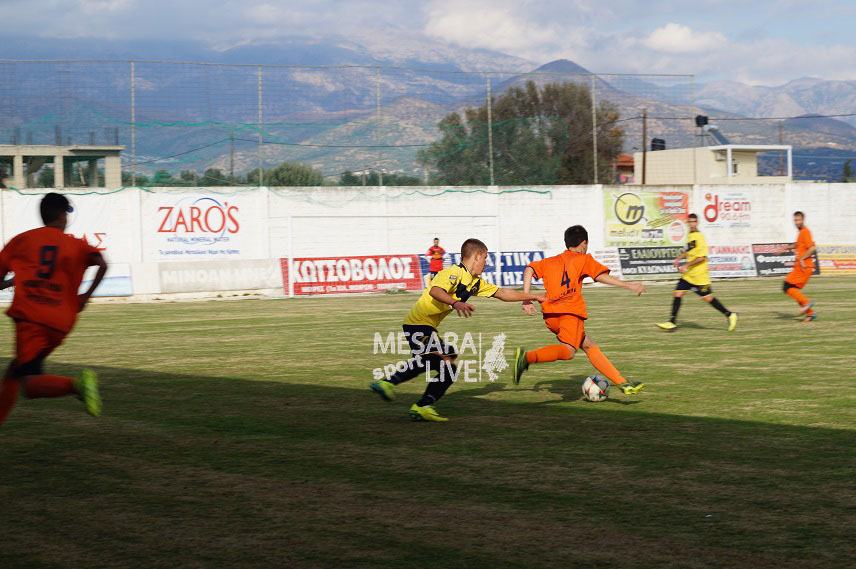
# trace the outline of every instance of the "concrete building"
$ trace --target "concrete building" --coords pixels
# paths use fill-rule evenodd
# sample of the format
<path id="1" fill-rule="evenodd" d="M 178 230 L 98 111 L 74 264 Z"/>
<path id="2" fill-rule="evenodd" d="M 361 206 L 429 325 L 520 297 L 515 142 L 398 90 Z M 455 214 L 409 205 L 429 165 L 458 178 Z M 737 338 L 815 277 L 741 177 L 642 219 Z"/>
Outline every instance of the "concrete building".
<path id="1" fill-rule="evenodd" d="M 720 144 L 721 145 L 651 151 L 646 152 L 643 166 L 643 153 L 639 152 L 634 153 L 634 176 L 636 184 L 669 185 L 700 184 L 780 184 L 792 181 L 792 147 L 788 145 L 764 145 Z M 770 152 L 780 152 L 785 154 L 786 170 L 785 175 L 775 176 L 758 175 L 758 155 Z M 643 179 L 643 167 L 646 173 Z"/>
<path id="2" fill-rule="evenodd" d="M 65 146 L 43 145 L 0 145 L 0 182 L 5 187 L 26 188 L 35 186 L 38 172 L 44 167 L 52 166 L 54 174 L 52 188 L 79 187 L 102 187 L 99 172 L 103 173 L 103 187 L 112 189 L 122 187 L 120 155 L 125 146 L 111 145 L 71 145 Z M 76 180 L 70 179 L 74 163 L 83 163 L 77 170 L 78 175 Z"/>

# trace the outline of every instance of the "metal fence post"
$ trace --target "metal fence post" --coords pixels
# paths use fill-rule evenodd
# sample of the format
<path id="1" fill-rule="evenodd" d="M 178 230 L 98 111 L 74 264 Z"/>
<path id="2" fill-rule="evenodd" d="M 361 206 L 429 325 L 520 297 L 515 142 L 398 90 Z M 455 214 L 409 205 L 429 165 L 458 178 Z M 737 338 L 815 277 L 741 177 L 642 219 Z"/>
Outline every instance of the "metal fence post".
<path id="1" fill-rule="evenodd" d="M 263 143 L 263 66 L 258 64 L 257 71 L 258 111 L 257 118 L 258 140 L 257 154 L 258 164 L 258 186 L 261 187 L 264 185 L 263 175 L 263 156 L 262 158 Z"/>
<path id="2" fill-rule="evenodd" d="M 486 74 L 486 96 L 487 118 L 488 159 L 490 185 L 495 186 L 494 156 L 492 126 L 492 84 L 490 76 Z"/>
<path id="3" fill-rule="evenodd" d="M 596 75 L 592 74 L 591 76 L 591 93 L 592 115 L 592 132 L 593 154 L 593 182 L 596 186 L 598 183 L 598 149 L 597 130 L 596 87 Z"/>
<path id="4" fill-rule="evenodd" d="M 130 119 L 131 157 L 131 186 L 136 186 L 136 164 L 137 160 L 136 153 L 136 90 L 135 61 L 130 61 L 130 98 L 131 96 L 130 111 L 131 115 Z"/>

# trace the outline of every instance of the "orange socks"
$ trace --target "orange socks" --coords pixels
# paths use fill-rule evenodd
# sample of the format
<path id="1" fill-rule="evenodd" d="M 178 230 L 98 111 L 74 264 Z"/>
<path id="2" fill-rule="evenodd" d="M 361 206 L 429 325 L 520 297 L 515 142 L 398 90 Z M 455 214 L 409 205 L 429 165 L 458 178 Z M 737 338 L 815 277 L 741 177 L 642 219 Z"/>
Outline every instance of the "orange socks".
<path id="1" fill-rule="evenodd" d="M 526 359 L 529 364 L 551 362 L 559 360 L 568 360 L 572 358 L 573 354 L 568 346 L 560 343 L 555 345 L 550 345 L 526 352 Z"/>
<path id="2" fill-rule="evenodd" d="M 801 307 L 806 305 L 810 303 L 810 301 L 799 289 L 795 288 L 787 288 L 786 294 L 796 301 Z M 810 315 L 813 314 L 813 310 L 809 310 L 806 314 Z"/>
<path id="3" fill-rule="evenodd" d="M 73 379 L 65 376 L 43 374 L 45 375 L 39 375 L 29 376 L 23 379 L 24 387 L 24 392 L 27 398 L 42 398 L 59 397 L 75 393 L 73 385 Z"/>
<path id="4" fill-rule="evenodd" d="M 4 379 L 0 385 L 0 425 L 4 422 L 14 406 L 17 400 L 20 388 L 20 382 L 17 380 Z"/>
<path id="5" fill-rule="evenodd" d="M 617 369 L 603 353 L 598 346 L 592 346 L 585 352 L 592 365 L 602 374 L 615 384 L 623 384 L 627 381 L 620 373 Z"/>

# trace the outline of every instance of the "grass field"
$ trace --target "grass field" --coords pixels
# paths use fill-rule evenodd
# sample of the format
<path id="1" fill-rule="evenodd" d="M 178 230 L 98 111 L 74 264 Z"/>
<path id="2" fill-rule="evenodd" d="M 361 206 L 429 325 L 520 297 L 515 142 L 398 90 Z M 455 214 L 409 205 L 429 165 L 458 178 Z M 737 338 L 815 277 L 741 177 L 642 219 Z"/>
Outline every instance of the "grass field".
<path id="1" fill-rule="evenodd" d="M 396 331 L 415 295 L 90 306 L 72 337 L 49 361 L 49 371 L 76 371 L 88 364 L 100 372 L 106 415 L 94 420 L 73 399 L 21 401 L 0 431 L 0 568 L 106 567 L 694 567 L 851 567 L 856 565 L 856 278 L 815 278 L 807 292 L 818 301 L 819 321 L 806 325 L 792 320 L 795 307 L 775 279 L 714 284 L 719 298 L 742 316 L 738 331 L 728 335 L 722 316 L 692 296 L 685 297 L 679 333 L 663 334 L 652 325 L 669 315 L 670 286 L 654 286 L 641 299 L 616 289 L 589 289 L 589 333 L 629 378 L 648 381 L 649 389 L 631 402 L 616 392 L 603 404 L 579 401 L 579 384 L 592 370 L 585 358 L 532 368 L 519 388 L 511 385 L 509 370 L 495 383 L 456 384 L 437 408 L 453 420 L 445 424 L 411 423 L 405 413 L 425 384 L 417 380 L 400 387 L 397 401 L 385 404 L 366 389 L 373 369 L 391 360 L 372 353 L 374 332 Z M 553 340 L 538 317 L 525 318 L 517 305 L 479 298 L 474 319 L 447 318 L 445 330 L 508 334 L 507 355 L 519 343 L 534 347 Z M 0 342 L 11 346 L 11 326 L 3 327 Z"/>

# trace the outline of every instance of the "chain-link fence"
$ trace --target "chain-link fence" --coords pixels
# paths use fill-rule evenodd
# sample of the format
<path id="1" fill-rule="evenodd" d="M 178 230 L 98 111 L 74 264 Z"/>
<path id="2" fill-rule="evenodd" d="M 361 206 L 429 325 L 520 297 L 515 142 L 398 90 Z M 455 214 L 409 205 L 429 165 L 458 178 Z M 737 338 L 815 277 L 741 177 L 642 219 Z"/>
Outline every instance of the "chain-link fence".
<path id="1" fill-rule="evenodd" d="M 710 111 L 697 107 L 695 79 L 690 75 L 591 74 L 566 62 L 525 74 L 497 71 L 473 72 L 396 67 L 231 65 L 190 62 L 121 61 L 0 61 L 0 144 L 122 145 L 122 177 L 124 185 L 317 185 L 324 184 L 411 185 L 422 184 L 489 185 L 612 182 L 632 176 L 619 154 L 641 150 L 653 138 L 663 138 L 669 148 L 698 145 L 694 115 Z M 792 134 L 783 131 L 786 122 L 733 120 L 728 126 L 732 142 L 775 144 Z M 720 112 L 721 120 L 740 119 L 737 115 Z"/>

